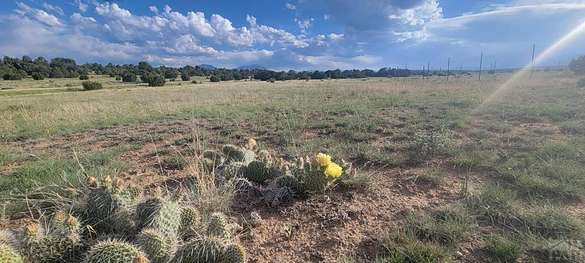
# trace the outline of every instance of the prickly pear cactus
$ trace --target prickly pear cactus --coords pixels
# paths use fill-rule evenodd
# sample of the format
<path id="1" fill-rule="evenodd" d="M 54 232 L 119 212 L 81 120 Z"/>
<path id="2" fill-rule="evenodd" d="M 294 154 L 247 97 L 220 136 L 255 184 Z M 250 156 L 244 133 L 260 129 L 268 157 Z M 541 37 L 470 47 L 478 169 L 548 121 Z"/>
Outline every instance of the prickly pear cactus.
<path id="1" fill-rule="evenodd" d="M 281 172 L 277 169 L 273 167 L 268 167 L 265 162 L 259 161 L 252 161 L 247 167 L 244 172 L 244 177 L 253 182 L 261 184 L 265 183 L 267 180 L 271 180 L 281 175 Z"/>
<path id="2" fill-rule="evenodd" d="M 17 251 L 14 248 L 7 244 L 0 243 L 0 262 L 3 263 L 24 263 L 24 260 L 21 255 L 19 255 Z"/>
<path id="3" fill-rule="evenodd" d="M 225 165 L 221 170 L 221 176 L 226 179 L 231 179 L 243 176 L 247 165 L 242 162 L 232 162 L 230 163 Z"/>
<path id="4" fill-rule="evenodd" d="M 152 198 L 138 205 L 136 209 L 136 215 L 139 228 L 155 228 L 170 236 L 176 236 L 180 226 L 181 220 L 181 208 L 177 203 L 169 201 L 164 201 L 159 198 Z"/>
<path id="5" fill-rule="evenodd" d="M 223 240 L 211 237 L 206 237 L 189 242 L 180 247 L 175 256 L 172 262 L 175 263 L 213 263 L 220 262 L 223 255 L 224 247 Z"/>
<path id="6" fill-rule="evenodd" d="M 326 176 L 321 172 L 317 171 L 312 171 L 308 173 L 302 178 L 302 188 L 306 191 L 319 193 L 325 191 L 330 182 Z"/>
<path id="7" fill-rule="evenodd" d="M 144 262 L 144 256 L 142 252 L 136 247 L 128 243 L 121 241 L 110 240 L 106 241 L 102 241 L 93 246 L 90 250 L 87 257 L 86 262 L 89 263 L 125 263 Z"/>
<path id="8" fill-rule="evenodd" d="M 213 213 L 210 217 L 210 218 L 207 231 L 208 235 L 221 238 L 229 238 L 230 235 L 228 230 L 227 229 L 227 221 L 225 215 L 221 213 Z"/>
<path id="9" fill-rule="evenodd" d="M 130 208 L 133 202 L 127 195 L 122 195 L 111 189 L 104 187 L 91 189 L 88 195 L 85 216 L 85 221 L 94 228 L 97 232 L 102 233 L 128 232 L 134 229 L 133 221 L 131 215 L 132 213 Z"/>
<path id="10" fill-rule="evenodd" d="M 283 175 L 285 176 L 280 176 L 278 177 L 272 182 L 271 187 L 277 188 L 281 188 L 286 187 L 298 194 L 302 193 L 302 188 L 301 184 L 297 178 L 293 176 L 287 175 Z"/>
<path id="11" fill-rule="evenodd" d="M 253 161 L 256 157 L 254 152 L 250 150 L 242 148 L 239 147 L 234 145 L 228 144 L 227 144 L 222 147 L 222 151 L 223 153 L 226 157 L 228 162 L 242 162 L 247 165 L 248 164 Z"/>
<path id="12" fill-rule="evenodd" d="M 214 150 L 205 150 L 202 155 L 203 155 L 203 158 L 211 160 L 214 164 L 216 168 L 218 166 L 220 165 L 224 162 L 225 158 L 223 156 L 221 152 Z"/>
<path id="13" fill-rule="evenodd" d="M 184 207 L 181 211 L 181 221 L 179 231 L 181 238 L 186 239 L 192 237 L 196 234 L 196 228 L 200 225 L 201 221 L 201 216 L 199 212 L 196 208 L 190 207 Z"/>
<path id="14" fill-rule="evenodd" d="M 241 245 L 234 243 L 227 245 L 224 250 L 222 257 L 220 261 L 222 263 L 242 263 L 246 262 L 246 254 L 245 250 Z"/>
<path id="15" fill-rule="evenodd" d="M 46 231 L 42 229 L 39 224 L 30 224 L 25 227 L 25 239 L 22 245 L 23 251 L 26 257 L 33 262 L 58 262 L 69 261 L 76 257 L 75 252 L 81 247 L 80 228 L 79 222 L 76 218 L 69 214 L 58 212 L 54 217 L 51 223 L 50 229 Z"/>
<path id="16" fill-rule="evenodd" d="M 146 254 L 152 263 L 163 263 L 167 262 L 171 259 L 173 255 L 176 250 L 176 239 L 171 237 L 160 231 L 156 229 L 149 228 L 141 231 L 141 233 L 136 237 L 136 242 L 139 246 Z"/>

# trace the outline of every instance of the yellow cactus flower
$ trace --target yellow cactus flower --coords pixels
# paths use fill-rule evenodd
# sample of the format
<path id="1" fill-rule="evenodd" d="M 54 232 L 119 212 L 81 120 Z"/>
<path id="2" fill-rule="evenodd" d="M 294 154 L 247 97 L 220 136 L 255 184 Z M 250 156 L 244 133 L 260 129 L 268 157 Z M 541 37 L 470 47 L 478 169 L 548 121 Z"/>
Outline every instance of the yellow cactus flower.
<path id="1" fill-rule="evenodd" d="M 342 175 L 343 169 L 342 167 L 335 163 L 330 163 L 325 170 L 325 174 L 327 177 L 336 178 L 340 177 Z"/>
<path id="2" fill-rule="evenodd" d="M 331 159 L 332 159 L 330 155 L 325 154 L 321 153 L 319 153 L 318 155 L 317 153 L 317 158 L 316 158 L 318 162 L 321 167 L 327 167 L 332 163 Z"/>

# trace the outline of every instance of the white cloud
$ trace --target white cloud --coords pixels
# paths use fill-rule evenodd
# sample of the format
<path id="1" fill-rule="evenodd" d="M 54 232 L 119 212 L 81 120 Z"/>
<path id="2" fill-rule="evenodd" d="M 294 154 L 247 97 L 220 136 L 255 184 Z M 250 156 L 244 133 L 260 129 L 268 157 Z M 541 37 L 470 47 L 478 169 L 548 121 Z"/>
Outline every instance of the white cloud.
<path id="1" fill-rule="evenodd" d="M 76 3 L 79 10 L 79 11 L 83 12 L 83 13 L 87 11 L 88 7 L 89 7 L 87 3 L 84 2 L 84 0 L 75 0 L 75 4 Z"/>
<path id="2" fill-rule="evenodd" d="M 297 8 L 294 4 L 288 3 L 286 3 L 285 6 L 287 9 L 292 10 L 296 10 Z"/>
<path id="3" fill-rule="evenodd" d="M 46 25 L 53 27 L 58 27 L 62 25 L 62 24 L 58 18 L 44 11 L 39 9 L 33 8 L 21 2 L 18 2 L 17 5 L 18 9 L 14 11 L 16 11 L 16 13 L 23 15 L 28 16 Z"/>
<path id="4" fill-rule="evenodd" d="M 294 19 L 298 26 L 304 34 L 313 24 L 314 18 L 302 19 L 294 18 L 296 19 Z"/>
<path id="5" fill-rule="evenodd" d="M 60 15 L 64 15 L 64 13 L 63 9 L 57 6 L 52 5 L 47 3 L 48 2 L 44 2 L 43 4 L 43 8 L 47 11 L 56 13 Z"/>

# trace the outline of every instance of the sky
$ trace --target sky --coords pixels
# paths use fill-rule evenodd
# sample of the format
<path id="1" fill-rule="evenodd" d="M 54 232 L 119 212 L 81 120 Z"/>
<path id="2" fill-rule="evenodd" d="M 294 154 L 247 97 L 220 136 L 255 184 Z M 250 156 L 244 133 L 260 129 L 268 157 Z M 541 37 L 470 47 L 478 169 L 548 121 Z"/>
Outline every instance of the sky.
<path id="1" fill-rule="evenodd" d="M 90 0 L 1 0 L 0 6 L 0 56 L 67 57 L 76 59 L 80 63 L 93 62 L 122 64 L 146 61 L 154 65 L 180 66 L 206 64 L 230 68 L 255 65 L 277 70 L 353 69 L 391 67 L 419 69 L 428 64 L 434 69 L 446 68 L 449 59 L 451 68 L 475 69 L 479 67 L 480 55 L 484 54 L 484 67 L 510 68 L 523 66 L 530 62 L 533 43 L 538 54 L 585 21 L 585 0 L 314 0 L 124 0 L 112 1 Z M 585 54 L 585 36 L 584 32 L 540 64 L 546 66 L 567 64 L 571 58 Z"/>

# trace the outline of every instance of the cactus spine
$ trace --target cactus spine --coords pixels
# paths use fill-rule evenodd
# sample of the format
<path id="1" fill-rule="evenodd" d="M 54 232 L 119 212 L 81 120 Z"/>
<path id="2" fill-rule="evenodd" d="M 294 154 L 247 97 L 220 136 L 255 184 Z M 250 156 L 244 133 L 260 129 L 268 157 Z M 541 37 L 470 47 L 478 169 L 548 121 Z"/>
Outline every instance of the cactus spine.
<path id="1" fill-rule="evenodd" d="M 274 179 L 280 175 L 280 171 L 273 167 L 268 167 L 265 162 L 259 161 L 252 161 L 245 170 L 244 175 L 247 179 L 253 182 L 261 184 L 265 183 L 268 180 Z"/>
<path id="2" fill-rule="evenodd" d="M 136 209 L 136 215 L 139 227 L 140 228 L 155 228 L 170 236 L 176 236 L 180 226 L 181 220 L 181 210 L 179 205 L 174 202 L 165 202 L 159 198 L 152 198 L 138 205 Z"/>
<path id="3" fill-rule="evenodd" d="M 177 252 L 172 262 L 175 263 L 215 263 L 220 261 L 223 255 L 224 245 L 222 240 L 216 238 L 210 237 L 198 239 L 184 244 Z"/>
<path id="4" fill-rule="evenodd" d="M 176 240 L 173 238 L 168 236 L 164 233 L 156 229 L 144 229 L 137 237 L 136 242 L 140 247 L 148 256 L 148 257 L 152 263 L 163 263 L 168 262 L 173 255 L 176 249 Z"/>
<path id="5" fill-rule="evenodd" d="M 200 213 L 196 209 L 192 207 L 183 207 L 181 213 L 181 222 L 179 230 L 180 236 L 184 239 L 194 236 L 196 234 L 195 229 L 200 225 L 201 219 Z"/>
<path id="6" fill-rule="evenodd" d="M 23 259 L 14 248 L 7 244 L 0 243 L 0 262 L 5 263 L 24 263 Z"/>
<path id="7" fill-rule="evenodd" d="M 101 241 L 91 248 L 88 254 L 86 261 L 88 263 L 124 263 L 145 262 L 144 256 L 140 250 L 134 246 L 130 244 L 125 242 L 112 240 L 106 241 Z"/>
<path id="8" fill-rule="evenodd" d="M 230 235 L 228 230 L 227 229 L 227 221 L 225 215 L 221 213 L 214 213 L 210 216 L 210 220 L 208 225 L 207 234 L 211 236 L 223 238 L 229 238 Z"/>
<path id="9" fill-rule="evenodd" d="M 220 263 L 242 263 L 246 262 L 246 253 L 244 249 L 241 245 L 234 243 L 230 244 L 225 247 Z"/>

